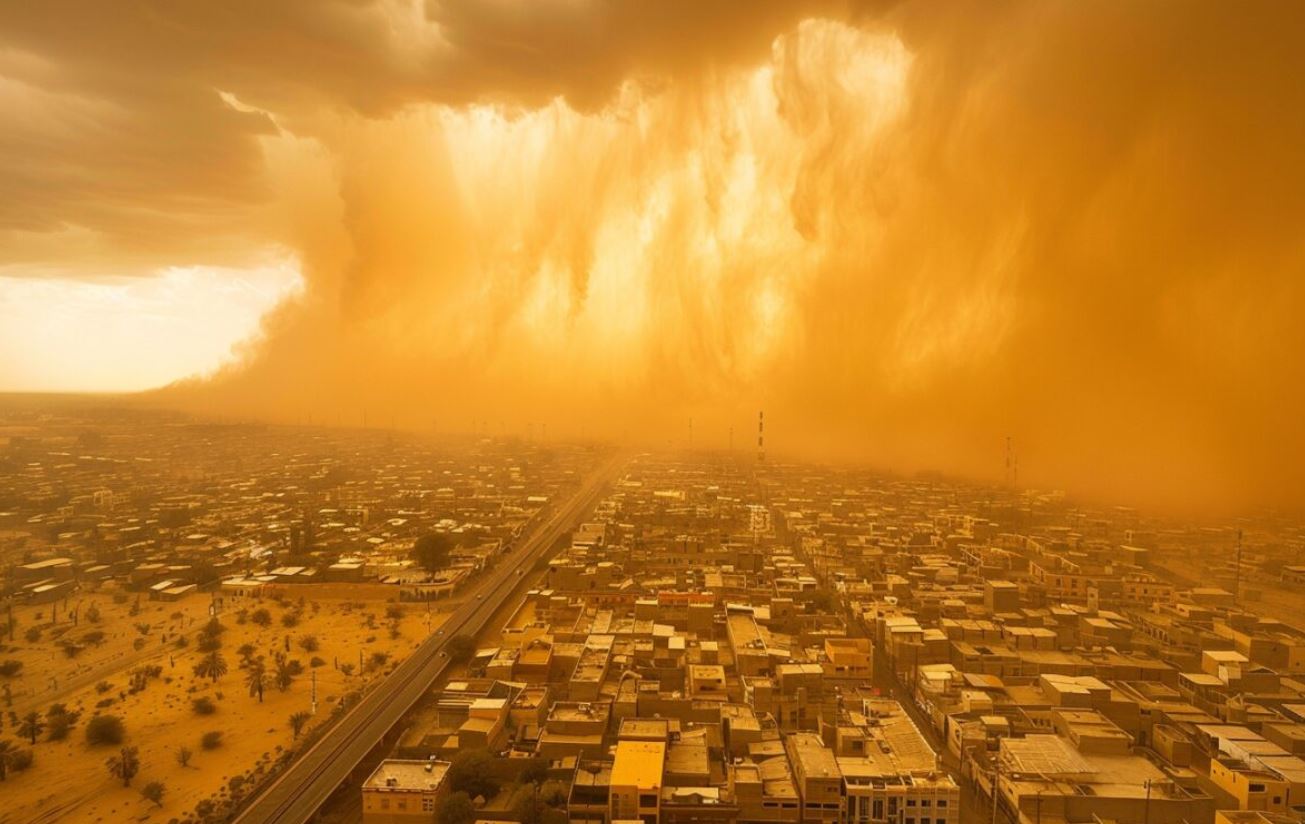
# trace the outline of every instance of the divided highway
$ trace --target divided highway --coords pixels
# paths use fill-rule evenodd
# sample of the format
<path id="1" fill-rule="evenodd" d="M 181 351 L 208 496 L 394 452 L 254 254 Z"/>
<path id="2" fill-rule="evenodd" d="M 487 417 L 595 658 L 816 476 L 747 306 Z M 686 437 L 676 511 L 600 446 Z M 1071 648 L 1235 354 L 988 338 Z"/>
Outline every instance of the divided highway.
<path id="1" fill-rule="evenodd" d="M 302 824 L 310 819 L 363 759 L 438 680 L 450 663 L 444 649 L 448 639 L 462 634 L 477 635 L 521 580 L 518 570 L 529 572 L 532 565 L 583 518 L 624 464 L 622 457 L 614 457 L 593 474 L 572 498 L 497 563 L 486 578 L 470 591 L 466 600 L 440 627 L 441 632 L 426 639 L 415 651 L 341 717 L 310 747 L 301 753 L 239 812 L 234 820 L 246 824 Z"/>

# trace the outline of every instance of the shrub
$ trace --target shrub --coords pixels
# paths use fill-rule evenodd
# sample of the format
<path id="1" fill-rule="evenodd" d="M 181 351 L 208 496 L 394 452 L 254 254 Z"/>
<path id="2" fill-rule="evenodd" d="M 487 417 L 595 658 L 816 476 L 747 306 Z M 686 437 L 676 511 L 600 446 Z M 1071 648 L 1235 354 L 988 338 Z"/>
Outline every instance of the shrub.
<path id="1" fill-rule="evenodd" d="M 298 613 L 293 611 L 284 613 L 281 617 L 281 622 L 284 627 L 291 628 L 297 626 L 300 620 Z"/>
<path id="2" fill-rule="evenodd" d="M 25 631 L 24 638 L 29 643 L 35 643 L 40 640 L 42 633 L 40 627 L 30 627 Z"/>
<path id="3" fill-rule="evenodd" d="M 211 715 L 217 712 L 217 706 L 211 698 L 204 696 L 192 700 L 192 708 L 195 714 L 202 715 Z"/>
<path id="4" fill-rule="evenodd" d="M 255 624 L 261 627 L 266 627 L 270 625 L 272 621 L 270 612 L 266 608 L 261 608 L 251 613 L 249 619 Z"/>
<path id="5" fill-rule="evenodd" d="M 213 750 L 219 748 L 222 744 L 223 732 L 214 730 L 204 733 L 201 739 L 201 747 L 206 750 Z"/>
<path id="6" fill-rule="evenodd" d="M 307 652 L 316 652 L 320 647 L 319 641 L 315 635 L 309 634 L 302 636 L 299 640 L 299 646 Z"/>
<path id="7" fill-rule="evenodd" d="M 32 765 L 34 758 L 34 754 L 32 749 L 15 750 L 8 754 L 7 759 L 9 771 L 20 772 L 26 770 Z"/>
<path id="8" fill-rule="evenodd" d="M 125 734 L 125 729 L 122 719 L 113 715 L 96 715 L 87 722 L 85 733 L 87 743 L 94 746 L 103 745 L 115 745 L 120 744 Z"/>
<path id="9" fill-rule="evenodd" d="M 166 792 L 165 785 L 155 780 L 144 785 L 141 789 L 141 795 L 147 800 L 160 807 L 162 806 L 162 800 Z"/>
<path id="10" fill-rule="evenodd" d="M 66 739 L 72 725 L 73 721 L 72 717 L 66 714 L 53 715 L 48 716 L 47 729 L 47 740 L 52 741 L 60 741 Z"/>
<path id="11" fill-rule="evenodd" d="M 9 659 L 0 664 L 0 675 L 7 678 L 16 676 L 23 668 L 23 662 L 13 659 Z"/>

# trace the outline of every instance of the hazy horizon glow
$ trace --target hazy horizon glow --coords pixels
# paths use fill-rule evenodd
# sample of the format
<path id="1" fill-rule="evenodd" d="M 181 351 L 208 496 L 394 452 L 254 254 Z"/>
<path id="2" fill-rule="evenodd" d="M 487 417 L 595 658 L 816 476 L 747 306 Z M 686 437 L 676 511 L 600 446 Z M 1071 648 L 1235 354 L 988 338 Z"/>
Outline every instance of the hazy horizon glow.
<path id="1" fill-rule="evenodd" d="M 207 267 L 173 267 L 151 277 L 100 281 L 0 277 L 0 315 L 6 319 L 0 326 L 0 391 L 39 392 L 132 392 L 152 389 L 191 375 L 211 373 L 237 356 L 233 347 L 256 336 L 262 315 L 298 290 L 302 280 L 291 262 L 252 269 L 226 270 Z"/>

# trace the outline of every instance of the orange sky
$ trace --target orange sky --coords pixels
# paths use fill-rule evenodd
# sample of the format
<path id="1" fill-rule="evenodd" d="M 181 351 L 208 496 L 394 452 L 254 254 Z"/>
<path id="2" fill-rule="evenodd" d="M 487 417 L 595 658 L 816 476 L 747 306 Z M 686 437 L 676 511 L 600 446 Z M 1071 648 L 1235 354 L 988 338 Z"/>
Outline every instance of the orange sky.
<path id="1" fill-rule="evenodd" d="M 1301 6 L 1282 3 L 1041 3 L 509 0 L 413 3 L 362 0 L 114 4 L 53 1 L 0 7 L 0 194 L 0 389 L 134 390 L 169 384 L 159 401 L 244 416 L 459 430 L 551 430 L 682 444 L 692 417 L 698 445 L 748 444 L 757 408 L 767 409 L 773 450 L 999 478 L 1006 435 L 1016 438 L 1024 480 L 1112 499 L 1204 509 L 1305 501 L 1305 231 L 1305 56 Z"/>

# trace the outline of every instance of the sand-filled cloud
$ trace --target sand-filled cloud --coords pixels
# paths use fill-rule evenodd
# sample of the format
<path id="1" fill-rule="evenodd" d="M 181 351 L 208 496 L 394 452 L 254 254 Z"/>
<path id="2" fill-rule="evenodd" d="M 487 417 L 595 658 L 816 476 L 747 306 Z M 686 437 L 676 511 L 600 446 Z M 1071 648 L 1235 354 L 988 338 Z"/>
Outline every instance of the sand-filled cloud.
<path id="1" fill-rule="evenodd" d="M 692 417 L 698 444 L 745 446 L 757 408 L 767 409 L 772 449 L 998 476 L 1006 434 L 1016 439 L 1024 479 L 1121 499 L 1199 507 L 1305 502 L 1305 365 L 1305 172 L 1303 12 L 1289 4 L 541 2 L 355 2 L 165 4 L 17 3 L 0 10 L 0 101 L 18 115 L 0 140 L 0 269 L 8 277 L 143 277 L 165 266 L 252 266 L 290 254 L 302 270 L 304 290 L 264 319 L 263 333 L 218 375 L 175 385 L 160 398 L 240 415 L 461 430 L 484 426 L 683 442 Z"/>

